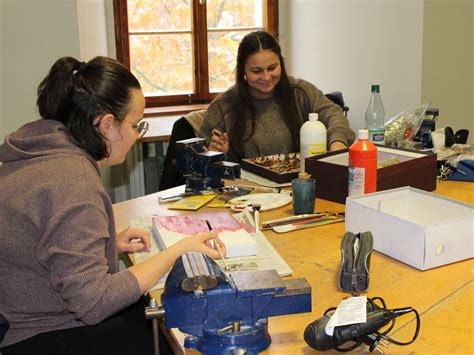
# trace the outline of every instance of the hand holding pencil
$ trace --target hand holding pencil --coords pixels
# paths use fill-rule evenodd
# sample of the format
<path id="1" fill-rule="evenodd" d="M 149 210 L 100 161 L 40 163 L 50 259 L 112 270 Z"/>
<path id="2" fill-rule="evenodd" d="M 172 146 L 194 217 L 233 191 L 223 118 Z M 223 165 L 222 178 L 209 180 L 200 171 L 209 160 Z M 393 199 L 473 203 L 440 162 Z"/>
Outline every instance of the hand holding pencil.
<path id="1" fill-rule="evenodd" d="M 217 240 L 217 236 L 216 234 L 216 239 L 212 240 L 211 239 L 211 244 L 212 248 L 216 247 L 219 254 L 224 263 L 226 271 L 227 270 L 229 270 L 229 268 L 226 262 L 225 257 L 222 252 L 219 244 L 219 240 Z M 213 231 L 212 226 L 211 226 L 209 221 L 207 220 L 206 219 L 206 223 L 208 227 L 209 231 Z"/>
<path id="2" fill-rule="evenodd" d="M 218 129 L 213 129 L 208 149 L 214 151 L 222 152 L 225 154 L 227 154 L 229 150 L 229 139 L 227 133 L 219 131 Z"/>

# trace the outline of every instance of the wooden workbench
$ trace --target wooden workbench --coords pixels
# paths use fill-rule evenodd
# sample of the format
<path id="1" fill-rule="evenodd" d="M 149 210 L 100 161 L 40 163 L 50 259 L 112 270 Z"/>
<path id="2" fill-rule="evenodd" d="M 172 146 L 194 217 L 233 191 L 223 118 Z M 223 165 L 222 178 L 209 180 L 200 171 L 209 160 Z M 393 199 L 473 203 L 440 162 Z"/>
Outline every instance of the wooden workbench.
<path id="1" fill-rule="evenodd" d="M 372 254 L 368 297 L 378 296 L 384 298 L 389 309 L 410 306 L 416 309 L 421 315 L 421 329 L 418 339 L 411 345 L 404 347 L 393 345 L 383 351 L 387 353 L 447 354 L 474 353 L 474 326 L 473 305 L 474 301 L 473 260 L 467 260 L 424 271 L 420 271 L 375 251 Z M 340 245 L 345 229 L 344 223 L 340 223 L 282 234 L 278 234 L 268 230 L 263 233 L 294 271 L 290 278 L 305 277 L 312 286 L 312 313 L 273 317 L 269 319 L 269 329 L 272 339 L 271 345 L 263 354 L 309 354 L 318 352 L 307 346 L 303 339 L 303 331 L 308 324 L 320 317 L 327 308 L 337 305 L 348 293 L 339 291 L 338 278 L 341 259 L 340 252 Z M 157 202 L 158 193 L 114 205 L 117 227 L 119 231 L 127 226 L 130 219 L 150 216 L 154 214 L 177 214 L 179 211 L 166 211 L 166 205 L 159 206 Z M 472 204 L 474 199 L 474 184 L 459 182 L 440 182 L 435 193 L 439 194 Z M 410 314 L 397 319 L 395 329 L 389 334 L 397 340 L 405 341 L 411 339 L 414 329 L 414 317 Z M 292 215 L 291 204 L 278 209 L 260 213 L 263 221 Z M 318 211 L 344 211 L 344 205 L 318 199 L 315 206 Z M 181 345 L 184 335 L 174 329 L 171 333 Z M 186 350 L 186 354 L 198 354 L 194 351 Z M 465 247 L 473 248 L 473 244 Z M 337 351 L 329 351 L 329 355 Z"/>

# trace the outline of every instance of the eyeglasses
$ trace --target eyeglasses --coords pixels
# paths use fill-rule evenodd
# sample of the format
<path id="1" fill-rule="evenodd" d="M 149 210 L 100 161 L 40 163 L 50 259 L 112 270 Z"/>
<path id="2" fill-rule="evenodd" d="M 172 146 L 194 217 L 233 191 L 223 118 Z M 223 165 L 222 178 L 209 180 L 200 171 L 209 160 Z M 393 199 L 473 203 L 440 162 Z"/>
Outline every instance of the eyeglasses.
<path id="1" fill-rule="evenodd" d="M 134 123 L 124 119 L 122 121 L 126 122 L 132 125 L 132 127 L 137 135 L 139 140 L 140 139 L 145 135 L 149 128 L 149 122 L 142 119 L 139 123 L 135 124 Z M 103 117 L 101 117 L 98 121 L 98 122 L 94 124 L 94 127 L 98 127 L 100 124 L 100 122 Z"/>
<path id="2" fill-rule="evenodd" d="M 125 122 L 132 124 L 132 127 L 136 133 L 138 137 L 138 139 L 142 138 L 145 135 L 149 128 L 149 122 L 144 120 L 140 121 L 139 123 L 135 124 L 124 119 Z"/>

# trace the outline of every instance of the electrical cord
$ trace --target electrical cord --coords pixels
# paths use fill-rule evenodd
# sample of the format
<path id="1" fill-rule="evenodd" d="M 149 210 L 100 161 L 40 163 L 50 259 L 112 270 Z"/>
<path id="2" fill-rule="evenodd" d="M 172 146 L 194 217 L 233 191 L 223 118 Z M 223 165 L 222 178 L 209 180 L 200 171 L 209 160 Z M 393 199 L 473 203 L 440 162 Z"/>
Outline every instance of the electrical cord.
<path id="1" fill-rule="evenodd" d="M 367 319 L 366 323 L 354 324 L 345 326 L 335 327 L 333 336 L 328 336 L 325 332 L 325 328 L 330 317 L 337 307 L 332 307 L 325 311 L 323 316 L 312 323 L 308 325 L 304 333 L 304 338 L 307 344 L 311 347 L 321 351 L 332 349 L 342 352 L 348 352 L 353 350 L 365 343 L 369 346 L 370 353 L 375 349 L 382 351 L 376 347 L 379 345 L 388 346 L 382 340 L 401 346 L 405 346 L 414 342 L 419 334 L 421 322 L 419 314 L 414 308 L 409 307 L 394 309 L 387 309 L 385 302 L 381 297 L 367 298 Z M 395 319 L 400 316 L 414 312 L 416 319 L 416 328 L 412 339 L 408 341 L 404 342 L 391 338 L 388 335 L 395 325 Z M 340 346 L 350 341 L 355 342 L 346 348 Z M 380 329 L 389 326 L 381 332 Z"/>

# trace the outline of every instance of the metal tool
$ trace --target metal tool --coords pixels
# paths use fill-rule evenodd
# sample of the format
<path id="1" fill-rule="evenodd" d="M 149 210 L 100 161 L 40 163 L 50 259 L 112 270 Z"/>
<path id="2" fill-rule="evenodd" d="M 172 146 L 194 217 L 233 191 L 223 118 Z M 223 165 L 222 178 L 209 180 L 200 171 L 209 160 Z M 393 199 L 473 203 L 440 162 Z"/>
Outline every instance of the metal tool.
<path id="1" fill-rule="evenodd" d="M 154 353 L 156 355 L 160 355 L 159 328 L 158 319 L 164 317 L 164 311 L 163 307 L 158 306 L 157 301 L 154 298 L 150 299 L 149 306 L 145 308 L 145 315 L 147 320 L 151 320 L 152 324 L 153 333 Z"/>
<path id="2" fill-rule="evenodd" d="M 226 271 L 227 270 L 230 270 L 228 266 L 224 256 L 220 248 L 218 241 L 214 239 L 214 240 L 211 241 L 215 246 L 225 266 Z M 206 223 L 208 227 L 209 231 L 211 231 L 213 230 L 211 224 L 210 226 L 210 222 L 207 220 L 206 219 Z"/>
<path id="3" fill-rule="evenodd" d="M 307 214 L 302 214 L 294 216 L 262 222 L 261 230 L 266 230 L 274 228 L 272 227 L 290 224 L 301 221 L 308 220 L 318 217 L 331 216 L 343 216 L 345 215 L 344 211 L 339 213 L 335 212 L 324 211 L 326 212 L 322 212 Z"/>
<path id="4" fill-rule="evenodd" d="M 175 164 L 178 171 L 182 172 L 186 180 L 186 192 L 193 191 L 203 191 L 203 190 L 223 187 L 223 179 L 232 179 L 240 178 L 240 166 L 238 163 L 228 162 L 223 160 L 224 156 L 223 152 L 209 151 L 206 146 L 206 140 L 202 138 L 191 138 L 191 139 L 176 141 L 176 157 Z"/>
<path id="5" fill-rule="evenodd" d="M 198 350 L 203 353 L 212 355 L 223 354 L 257 354 L 267 348 L 272 343 L 268 330 L 268 317 L 307 312 L 311 312 L 311 287 L 305 279 L 282 280 L 275 270 L 231 272 L 227 277 L 213 260 L 199 253 L 189 253 L 177 259 L 166 281 L 161 299 L 165 312 L 165 324 L 167 328 L 178 328 L 184 333 L 189 334 L 185 340 L 185 347 Z"/>
<path id="6" fill-rule="evenodd" d="M 410 307 L 402 308 L 390 310 L 384 309 L 378 309 L 367 313 L 367 321 L 364 323 L 360 323 L 337 327 L 334 330 L 334 334 L 330 336 L 326 334 L 325 328 L 331 316 L 325 315 L 307 326 L 304 333 L 304 339 L 309 346 L 320 351 L 335 349 L 342 352 L 352 350 L 364 343 L 368 345 L 371 353 L 375 349 L 382 354 L 385 353 L 376 346 L 380 344 L 387 348 L 387 345 L 380 340 L 385 339 L 394 342 L 383 333 L 379 333 L 379 329 L 384 327 L 398 317 L 414 311 L 417 316 L 417 327 L 413 339 L 408 342 L 395 342 L 399 345 L 407 345 L 413 342 L 418 336 L 420 324 L 418 312 Z M 349 348 L 339 347 L 347 342 L 355 342 L 355 344 Z M 380 334 L 384 335 L 383 338 Z"/>
<path id="7" fill-rule="evenodd" d="M 200 192 L 194 192 L 190 191 L 192 192 L 186 192 L 178 194 L 171 195 L 169 196 L 159 196 L 158 199 L 159 202 L 170 202 L 178 200 L 185 197 L 202 195 L 204 193 Z"/>
<path id="8" fill-rule="evenodd" d="M 254 217 L 255 231 L 256 235 L 259 231 L 260 225 L 259 219 L 260 220 L 259 212 L 261 208 L 261 205 L 259 204 L 252 204 L 252 206 L 251 206 L 254 212 Z"/>

